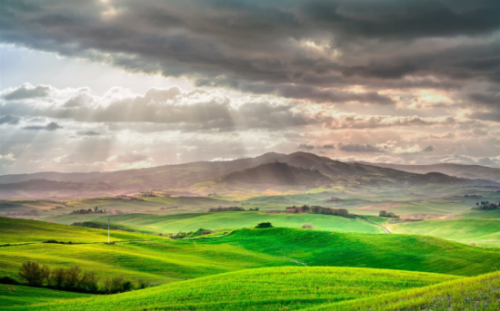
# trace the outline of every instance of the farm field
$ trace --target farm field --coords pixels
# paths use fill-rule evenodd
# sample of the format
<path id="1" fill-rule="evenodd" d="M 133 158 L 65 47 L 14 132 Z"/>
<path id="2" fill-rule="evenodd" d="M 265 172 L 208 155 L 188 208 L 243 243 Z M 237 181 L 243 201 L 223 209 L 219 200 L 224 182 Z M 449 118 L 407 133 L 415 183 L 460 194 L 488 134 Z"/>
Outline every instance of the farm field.
<path id="1" fill-rule="evenodd" d="M 461 278 L 455 276 L 425 273 L 361 268 L 303 267 L 282 267 L 278 268 L 262 268 L 222 274 L 185 281 L 133 292 L 114 295 L 96 296 L 91 298 L 57 302 L 50 304 L 42 304 L 31 307 L 10 308 L 7 310 L 109 310 L 113 309 L 126 310 L 155 309 L 178 310 L 251 310 L 300 310 L 314 305 L 364 298 L 402 290 L 427 286 Z"/>
<path id="2" fill-rule="evenodd" d="M 429 235 L 448 239 L 467 244 L 471 242 L 481 246 L 500 247 L 500 219 L 482 219 L 472 218 L 469 219 L 435 220 L 429 220 L 396 224 L 392 224 L 386 225 L 395 233 L 420 234 L 425 235 Z"/>
<path id="3" fill-rule="evenodd" d="M 267 213 L 259 212 L 236 211 L 238 212 L 226 212 L 194 213 L 170 215 L 138 214 L 115 215 L 109 216 L 112 223 L 128 226 L 131 228 L 141 228 L 159 232 L 171 233 L 195 231 L 201 228 L 214 230 L 219 229 L 250 227 L 262 222 L 271 222 L 274 226 L 283 227 L 299 228 L 304 224 L 309 223 L 313 225 L 314 229 L 321 230 L 349 232 L 381 233 L 383 232 L 381 228 L 360 219 L 329 215 L 313 214 Z M 107 221 L 108 216 L 102 216 L 91 219 L 95 222 L 103 223 Z M 74 217 L 70 222 L 76 222 L 79 217 Z M 68 223 L 68 218 L 66 216 L 63 221 Z M 54 220 L 59 222 L 58 217 Z"/>
<path id="4" fill-rule="evenodd" d="M 0 217 L 0 245 L 7 244 L 38 243 L 50 240 L 55 240 L 64 242 L 81 243 L 98 243 L 107 242 L 108 235 L 107 231 L 71 226 L 50 223 L 39 221 L 20 219 L 15 219 Z M 161 239 L 157 236 L 128 232 L 114 232 L 112 240 L 115 241 L 155 239 Z"/>

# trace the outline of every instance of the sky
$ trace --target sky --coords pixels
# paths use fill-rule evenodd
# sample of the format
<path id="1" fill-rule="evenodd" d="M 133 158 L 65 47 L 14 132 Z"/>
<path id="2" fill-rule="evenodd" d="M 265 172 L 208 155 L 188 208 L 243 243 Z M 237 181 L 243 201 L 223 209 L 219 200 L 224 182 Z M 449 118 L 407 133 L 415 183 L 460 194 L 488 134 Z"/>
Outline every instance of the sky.
<path id="1" fill-rule="evenodd" d="M 0 175 L 46 171 L 74 172 L 109 171 L 199 161 L 215 161 L 257 156 L 267 152 L 288 153 L 306 151 L 344 161 L 363 161 L 408 164 L 450 163 L 475 164 L 500 168 L 500 1 L 496 0 L 211 0 L 198 1 L 188 0 L 82 0 L 78 1 L 40 0 L 5 0 L 0 2 Z"/>

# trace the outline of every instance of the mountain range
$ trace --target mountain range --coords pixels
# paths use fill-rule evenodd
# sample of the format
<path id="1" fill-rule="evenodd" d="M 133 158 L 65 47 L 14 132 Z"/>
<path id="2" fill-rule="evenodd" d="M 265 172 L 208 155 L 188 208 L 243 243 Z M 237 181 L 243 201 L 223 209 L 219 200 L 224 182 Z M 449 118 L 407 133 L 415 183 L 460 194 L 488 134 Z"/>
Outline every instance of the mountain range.
<path id="1" fill-rule="evenodd" d="M 232 189 L 256 185 L 260 187 L 287 186 L 298 186 L 308 188 L 337 185 L 348 186 L 356 186 L 363 185 L 380 187 L 385 186 L 418 185 L 431 183 L 450 184 L 495 184 L 500 181 L 500 169 L 453 164 L 439 164 L 422 166 L 372 163 L 347 163 L 305 152 L 297 152 L 292 154 L 268 153 L 256 157 L 216 162 L 195 162 L 176 165 L 167 165 L 157 167 L 109 172 L 71 173 L 46 172 L 29 174 L 7 175 L 0 176 L 0 195 L 4 198 L 41 198 L 65 196 L 80 197 L 126 194 L 155 190 L 182 189 L 191 191 L 197 194 L 208 194 L 197 185 L 208 182 L 217 185 L 231 185 Z"/>

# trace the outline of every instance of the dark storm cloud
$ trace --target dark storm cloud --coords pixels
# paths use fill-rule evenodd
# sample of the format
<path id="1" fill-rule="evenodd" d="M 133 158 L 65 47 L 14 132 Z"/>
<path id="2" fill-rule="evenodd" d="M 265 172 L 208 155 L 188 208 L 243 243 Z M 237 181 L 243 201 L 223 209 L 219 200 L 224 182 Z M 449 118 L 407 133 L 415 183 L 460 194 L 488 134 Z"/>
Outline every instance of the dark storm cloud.
<path id="1" fill-rule="evenodd" d="M 11 92 L 4 95 L 3 98 L 7 100 L 16 100 L 34 98 L 42 97 L 46 97 L 49 93 L 50 88 L 48 86 L 40 85 L 31 88 L 31 87 L 24 85 L 20 87 Z"/>
<path id="2" fill-rule="evenodd" d="M 375 146 L 373 146 L 369 144 L 347 144 L 339 143 L 339 149 L 343 151 L 349 152 L 362 153 L 368 153 L 383 152 L 383 150 L 382 149 Z"/>
<path id="3" fill-rule="evenodd" d="M 46 125 L 42 126 L 27 126 L 22 129 L 28 130 L 39 131 L 41 130 L 54 131 L 58 129 L 62 128 L 60 125 L 54 122 L 51 122 Z"/>
<path id="4" fill-rule="evenodd" d="M 0 125 L 5 124 L 7 124 L 14 125 L 19 123 L 19 118 L 10 116 L 11 115 L 7 115 L 7 116 L 0 117 Z"/>
<path id="5" fill-rule="evenodd" d="M 429 146 L 423 149 L 422 152 L 431 152 L 435 150 L 435 147 L 431 145 L 429 145 Z"/>
<path id="6" fill-rule="evenodd" d="M 2 1 L 0 9 L 1 41 L 57 53 L 71 57 L 79 57 L 112 64 L 134 72 L 159 73 L 168 76 L 187 75 L 206 85 L 207 81 L 256 93 L 274 93 L 280 96 L 328 102 L 358 102 L 378 104 L 391 104 L 393 100 L 371 89 L 357 95 L 339 89 L 354 84 L 377 88 L 409 84 L 400 78 L 410 75 L 425 77 L 430 75 L 456 81 L 426 81 L 431 86 L 458 83 L 471 79 L 483 79 L 496 84 L 500 79 L 500 46 L 498 37 L 500 2 L 496 0 L 382 0 L 378 1 L 356 0 L 225 1 L 221 0 L 201 1 L 187 0 L 167 1 L 111 1 L 104 3 L 97 1 Z"/>

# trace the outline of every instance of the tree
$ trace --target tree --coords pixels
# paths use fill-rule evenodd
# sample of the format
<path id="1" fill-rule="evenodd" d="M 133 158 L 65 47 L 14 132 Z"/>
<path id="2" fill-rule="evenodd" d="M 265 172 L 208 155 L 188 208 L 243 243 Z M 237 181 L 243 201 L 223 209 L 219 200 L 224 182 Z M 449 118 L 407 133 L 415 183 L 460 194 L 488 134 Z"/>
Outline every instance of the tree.
<path id="1" fill-rule="evenodd" d="M 29 285 L 34 286 L 42 286 L 44 280 L 48 279 L 50 275 L 50 269 L 46 265 L 40 266 L 38 262 L 32 261 L 28 261 L 23 263 L 19 271 L 19 276 L 23 279 L 27 281 Z"/>
<path id="2" fill-rule="evenodd" d="M 273 225 L 269 222 L 262 222 L 264 223 L 260 223 L 255 227 L 258 228 L 271 228 L 272 226 Z"/>
<path id="3" fill-rule="evenodd" d="M 85 272 L 83 276 L 81 278 L 79 284 L 80 289 L 87 291 L 93 292 L 97 292 L 99 288 L 98 285 L 99 278 L 96 276 L 94 272 Z"/>
<path id="4" fill-rule="evenodd" d="M 77 266 L 72 266 L 66 270 L 65 277 L 65 282 L 64 286 L 66 289 L 73 290 L 77 289 L 79 287 L 81 279 L 80 276 L 81 269 Z"/>
<path id="5" fill-rule="evenodd" d="M 57 288 L 62 288 L 64 284 L 66 277 L 66 270 L 62 268 L 58 268 L 53 270 L 50 276 L 49 283 L 53 286 Z"/>
<path id="6" fill-rule="evenodd" d="M 379 214 L 380 217 L 386 217 L 387 216 L 387 212 L 385 210 L 381 210 Z"/>

